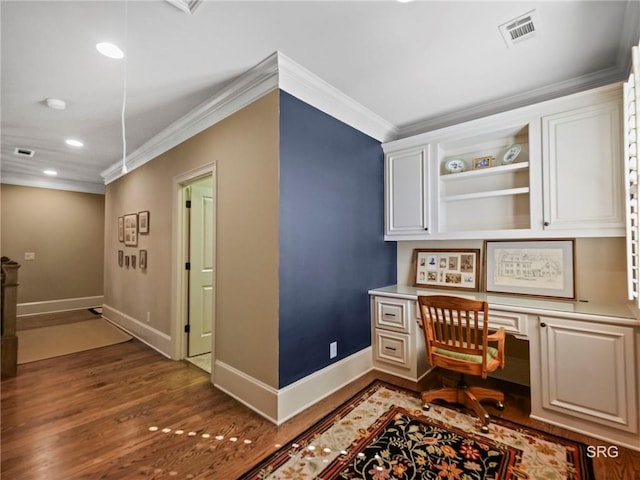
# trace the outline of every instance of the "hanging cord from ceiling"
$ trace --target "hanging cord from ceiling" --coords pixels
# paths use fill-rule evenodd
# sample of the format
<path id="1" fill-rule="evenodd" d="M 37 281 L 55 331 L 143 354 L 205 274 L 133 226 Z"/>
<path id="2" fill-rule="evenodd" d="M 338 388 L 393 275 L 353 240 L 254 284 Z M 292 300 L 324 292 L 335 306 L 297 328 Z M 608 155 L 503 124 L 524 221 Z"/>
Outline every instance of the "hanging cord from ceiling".
<path id="1" fill-rule="evenodd" d="M 123 1 L 125 5 L 124 28 L 124 42 L 123 47 L 125 54 L 123 60 L 123 92 L 121 116 L 122 144 L 123 148 L 122 157 L 122 174 L 127 173 L 126 156 L 127 149 L 126 142 L 126 125 L 125 118 L 127 98 L 127 57 L 129 53 L 127 47 L 128 5 L 128 0 Z"/>

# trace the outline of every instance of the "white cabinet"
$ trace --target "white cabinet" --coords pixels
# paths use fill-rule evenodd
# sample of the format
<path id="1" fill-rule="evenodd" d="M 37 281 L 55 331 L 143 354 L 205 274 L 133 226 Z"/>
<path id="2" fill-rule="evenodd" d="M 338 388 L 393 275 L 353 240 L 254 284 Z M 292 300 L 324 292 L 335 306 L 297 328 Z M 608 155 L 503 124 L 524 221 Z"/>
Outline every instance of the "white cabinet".
<path id="1" fill-rule="evenodd" d="M 601 237 L 625 235 L 625 172 L 623 164 L 622 93 L 620 83 L 596 89 L 383 144 L 385 155 L 385 240 L 431 240 L 501 238 Z M 450 159 L 459 159 L 466 163 L 466 171 L 450 174 L 445 167 Z M 522 150 L 511 164 L 502 160 L 512 145 L 518 145 Z M 485 157 L 493 159 L 487 168 L 474 168 L 475 160 Z"/>
<path id="2" fill-rule="evenodd" d="M 621 117 L 622 104 L 620 94 L 609 101 L 542 117 L 544 217 L 544 229 L 557 234 L 566 233 L 573 236 L 623 236 L 625 228 Z"/>
<path id="3" fill-rule="evenodd" d="M 537 418 L 557 423 L 558 419 L 570 429 L 577 419 L 582 420 L 581 424 L 587 431 L 596 432 L 619 431 L 636 434 L 638 430 L 638 404 L 636 380 L 636 350 L 634 328 L 625 326 L 553 317 L 539 316 L 539 332 L 540 336 L 539 355 L 540 376 L 532 386 L 532 393 L 539 397 L 532 400 L 532 412 Z M 600 427 L 585 427 L 590 423 Z M 610 433 L 609 438 L 615 438 Z"/>
<path id="4" fill-rule="evenodd" d="M 421 237 L 428 234 L 429 225 L 428 184 L 428 146 L 391 153 L 385 156 L 385 239 L 391 239 L 395 236 L 408 236 L 416 235 Z"/>
<path id="5" fill-rule="evenodd" d="M 416 381 L 427 372 L 427 363 L 425 345 L 422 332 L 416 321 L 415 301 L 405 299 L 382 296 L 371 296 L 373 362 L 376 369 L 407 379 Z"/>

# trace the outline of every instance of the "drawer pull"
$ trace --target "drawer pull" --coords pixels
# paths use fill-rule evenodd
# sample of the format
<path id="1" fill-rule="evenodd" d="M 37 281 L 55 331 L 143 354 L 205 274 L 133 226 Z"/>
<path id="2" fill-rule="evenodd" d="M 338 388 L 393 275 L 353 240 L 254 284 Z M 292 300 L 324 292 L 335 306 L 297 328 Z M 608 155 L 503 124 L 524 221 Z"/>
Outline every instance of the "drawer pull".
<path id="1" fill-rule="evenodd" d="M 395 352 L 396 350 L 396 348 L 394 347 L 385 346 L 386 351 L 387 350 L 390 350 Z"/>
<path id="2" fill-rule="evenodd" d="M 384 316 L 387 317 L 391 317 L 395 318 L 396 316 L 396 314 L 389 313 L 385 313 Z"/>

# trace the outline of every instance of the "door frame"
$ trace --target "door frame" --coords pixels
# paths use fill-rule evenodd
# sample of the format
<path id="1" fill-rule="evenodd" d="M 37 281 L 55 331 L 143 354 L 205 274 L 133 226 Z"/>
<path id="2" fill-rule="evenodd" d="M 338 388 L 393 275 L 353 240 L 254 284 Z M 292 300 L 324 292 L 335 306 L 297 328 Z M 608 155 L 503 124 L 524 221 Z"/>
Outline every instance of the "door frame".
<path id="1" fill-rule="evenodd" d="M 211 356 L 212 360 L 212 381 L 214 372 L 215 352 L 216 270 L 216 212 L 217 208 L 216 193 L 216 163 L 212 162 L 196 169 L 188 171 L 173 177 L 172 251 L 171 309 L 172 315 L 171 339 L 172 347 L 171 357 L 175 360 L 181 360 L 186 358 L 188 350 L 187 343 L 188 338 L 184 330 L 188 308 L 188 273 L 184 266 L 186 253 L 188 246 L 186 228 L 187 215 L 184 207 L 185 199 L 185 187 L 191 183 L 204 177 L 211 176 L 212 180 L 212 194 L 214 201 L 212 212 L 213 238 L 213 267 L 212 310 L 213 314 L 211 330 L 212 334 Z"/>

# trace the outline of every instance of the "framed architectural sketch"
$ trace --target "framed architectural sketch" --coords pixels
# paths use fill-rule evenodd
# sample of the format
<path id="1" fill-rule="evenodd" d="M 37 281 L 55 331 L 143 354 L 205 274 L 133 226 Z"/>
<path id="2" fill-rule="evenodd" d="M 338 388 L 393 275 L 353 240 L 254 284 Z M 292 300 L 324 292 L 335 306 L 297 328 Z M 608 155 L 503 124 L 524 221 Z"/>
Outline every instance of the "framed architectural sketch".
<path id="1" fill-rule="evenodd" d="M 123 250 L 118 250 L 118 264 L 121 268 L 123 266 L 124 260 L 124 254 Z"/>
<path id="2" fill-rule="evenodd" d="M 561 239 L 557 240 L 530 240 L 484 241 L 485 280 L 486 292 L 491 293 L 504 293 L 566 299 L 571 300 L 575 299 L 574 239 Z"/>
<path id="3" fill-rule="evenodd" d="M 138 213 L 138 232 L 141 234 L 145 234 L 149 233 L 149 228 L 150 212 L 148 211 L 142 211 Z"/>
<path id="4" fill-rule="evenodd" d="M 137 246 L 138 228 L 138 218 L 137 214 L 129 214 L 124 216 L 124 244 L 128 246 Z"/>
<path id="5" fill-rule="evenodd" d="M 414 281 L 414 286 L 450 289 L 466 291 L 478 291 L 480 276 L 479 272 L 480 258 L 480 249 L 415 249 L 413 263 Z"/>
<path id="6" fill-rule="evenodd" d="M 118 238 L 119 242 L 124 242 L 124 217 L 120 216 L 122 217 L 118 217 Z"/>

